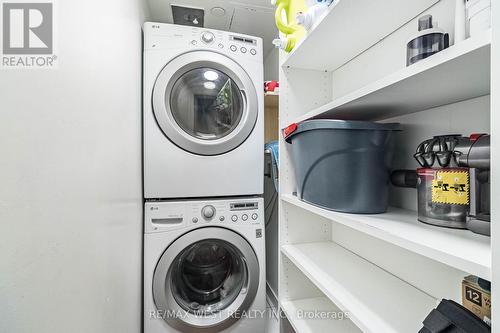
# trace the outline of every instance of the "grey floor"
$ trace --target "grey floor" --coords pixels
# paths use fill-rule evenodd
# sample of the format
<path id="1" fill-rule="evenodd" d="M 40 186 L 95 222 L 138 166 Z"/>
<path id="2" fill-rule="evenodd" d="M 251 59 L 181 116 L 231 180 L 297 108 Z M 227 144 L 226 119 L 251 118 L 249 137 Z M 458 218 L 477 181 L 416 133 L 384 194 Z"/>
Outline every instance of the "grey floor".
<path id="1" fill-rule="evenodd" d="M 266 333 L 279 333 L 279 327 L 278 318 L 276 314 L 276 312 L 270 304 L 268 300 L 266 300 L 266 305 L 268 313 L 266 325 Z"/>

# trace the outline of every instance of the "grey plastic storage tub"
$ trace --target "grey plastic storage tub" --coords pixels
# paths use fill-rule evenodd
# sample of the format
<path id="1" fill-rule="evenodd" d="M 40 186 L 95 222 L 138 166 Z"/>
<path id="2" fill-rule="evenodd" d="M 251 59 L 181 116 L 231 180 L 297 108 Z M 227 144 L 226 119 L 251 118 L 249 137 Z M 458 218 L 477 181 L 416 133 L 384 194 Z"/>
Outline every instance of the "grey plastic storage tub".
<path id="1" fill-rule="evenodd" d="M 285 140 L 290 143 L 299 199 L 330 210 L 351 213 L 364 213 L 368 214 L 381 213 L 387 211 L 388 199 L 389 167 L 391 163 L 393 152 L 393 132 L 399 129 L 399 124 L 388 124 L 360 121 L 322 120 L 310 120 L 297 124 L 292 124 L 284 130 Z"/>

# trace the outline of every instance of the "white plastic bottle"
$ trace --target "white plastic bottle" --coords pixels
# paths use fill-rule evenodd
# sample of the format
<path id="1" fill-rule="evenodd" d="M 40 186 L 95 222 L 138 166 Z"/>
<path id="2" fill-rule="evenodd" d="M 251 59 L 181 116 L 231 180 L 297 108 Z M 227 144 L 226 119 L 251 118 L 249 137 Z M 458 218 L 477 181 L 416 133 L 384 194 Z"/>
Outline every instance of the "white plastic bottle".
<path id="1" fill-rule="evenodd" d="M 296 45 L 297 43 L 297 36 L 293 34 L 292 35 L 282 36 L 273 40 L 272 44 L 273 43 L 275 47 L 288 53 L 292 51 Z"/>
<path id="2" fill-rule="evenodd" d="M 314 24 L 327 10 L 329 6 L 334 0 L 327 0 L 323 1 L 319 0 L 312 0 L 314 1 L 309 1 L 308 6 L 309 4 L 309 9 L 305 12 L 301 12 L 296 15 L 296 20 L 298 24 L 304 26 L 305 30 L 310 30 Z"/>
<path id="3" fill-rule="evenodd" d="M 272 42 L 275 47 L 279 49 L 285 49 L 288 42 L 286 37 L 281 37 L 274 39 Z"/>

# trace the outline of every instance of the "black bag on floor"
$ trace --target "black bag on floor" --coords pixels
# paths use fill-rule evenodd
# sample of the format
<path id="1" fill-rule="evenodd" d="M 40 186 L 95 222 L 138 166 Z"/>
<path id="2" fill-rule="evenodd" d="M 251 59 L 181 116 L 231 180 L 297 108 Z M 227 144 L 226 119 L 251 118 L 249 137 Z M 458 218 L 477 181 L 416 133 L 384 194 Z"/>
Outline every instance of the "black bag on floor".
<path id="1" fill-rule="evenodd" d="M 418 333 L 484 333 L 491 332 L 491 328 L 483 321 L 467 309 L 454 301 L 443 299 L 437 307 L 436 309 L 432 310 L 423 322 L 424 327 Z"/>

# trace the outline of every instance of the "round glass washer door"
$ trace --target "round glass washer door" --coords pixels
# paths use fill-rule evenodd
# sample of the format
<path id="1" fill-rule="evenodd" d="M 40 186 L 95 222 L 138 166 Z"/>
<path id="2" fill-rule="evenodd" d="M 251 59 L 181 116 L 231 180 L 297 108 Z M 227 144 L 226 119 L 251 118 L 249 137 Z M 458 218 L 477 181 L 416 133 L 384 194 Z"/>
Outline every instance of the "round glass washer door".
<path id="1" fill-rule="evenodd" d="M 194 329 L 201 329 L 205 332 L 218 332 L 234 324 L 239 319 L 233 316 L 248 309 L 253 302 L 258 288 L 260 272 L 257 257 L 248 242 L 240 235 L 227 229 L 221 228 L 208 227 L 194 230 L 180 237 L 165 250 L 156 267 L 153 279 L 153 296 L 157 308 L 167 314 L 164 318 L 169 325 L 181 331 L 190 331 Z"/>
<path id="2" fill-rule="evenodd" d="M 226 56 L 217 53 L 206 51 L 196 51 L 183 54 L 169 62 L 161 71 L 156 81 L 153 92 L 153 109 L 158 124 L 165 135 L 175 144 L 186 151 L 200 155 L 214 155 L 223 154 L 234 149 L 243 143 L 251 133 L 257 120 L 258 112 L 258 101 L 255 88 L 250 78 L 243 68 Z"/>

